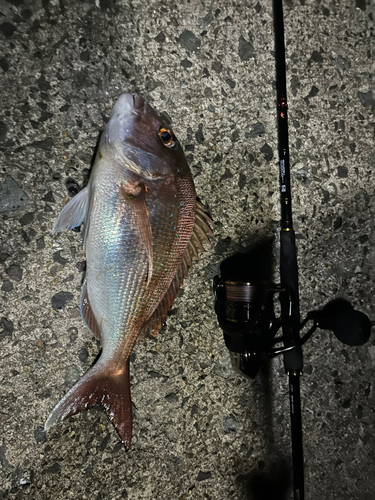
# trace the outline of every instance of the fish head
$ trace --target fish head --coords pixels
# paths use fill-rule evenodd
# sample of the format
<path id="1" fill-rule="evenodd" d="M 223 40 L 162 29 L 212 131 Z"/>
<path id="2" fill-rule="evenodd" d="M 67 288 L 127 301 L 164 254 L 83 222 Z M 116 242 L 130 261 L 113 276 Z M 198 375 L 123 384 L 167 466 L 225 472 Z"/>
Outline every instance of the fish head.
<path id="1" fill-rule="evenodd" d="M 148 180 L 163 179 L 168 180 L 190 174 L 184 154 L 180 145 L 171 128 L 141 96 L 134 97 L 130 94 L 122 94 L 117 101 L 103 135 L 104 144 L 111 149 L 119 159 L 124 161 L 129 169 L 141 177 Z"/>

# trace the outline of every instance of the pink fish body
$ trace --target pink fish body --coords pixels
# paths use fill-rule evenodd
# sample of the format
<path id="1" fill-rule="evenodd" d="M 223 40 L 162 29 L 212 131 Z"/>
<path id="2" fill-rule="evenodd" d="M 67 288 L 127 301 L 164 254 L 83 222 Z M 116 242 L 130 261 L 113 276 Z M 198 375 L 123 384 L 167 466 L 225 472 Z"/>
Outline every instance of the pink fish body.
<path id="1" fill-rule="evenodd" d="M 116 103 L 102 136 L 88 185 L 65 206 L 57 220 L 53 232 L 78 226 L 84 222 L 83 236 L 87 262 L 86 275 L 81 294 L 81 312 L 84 323 L 101 342 L 102 352 L 97 362 L 58 403 L 49 416 L 45 425 L 46 430 L 65 418 L 98 404 L 102 405 L 116 428 L 126 448 L 130 446 L 132 431 L 132 410 L 129 377 L 129 357 L 137 339 L 156 335 L 166 320 L 167 314 L 190 267 L 210 235 L 212 221 L 196 198 L 192 177 L 181 147 L 171 130 L 141 97 L 134 98 L 129 94 L 122 94 Z"/>

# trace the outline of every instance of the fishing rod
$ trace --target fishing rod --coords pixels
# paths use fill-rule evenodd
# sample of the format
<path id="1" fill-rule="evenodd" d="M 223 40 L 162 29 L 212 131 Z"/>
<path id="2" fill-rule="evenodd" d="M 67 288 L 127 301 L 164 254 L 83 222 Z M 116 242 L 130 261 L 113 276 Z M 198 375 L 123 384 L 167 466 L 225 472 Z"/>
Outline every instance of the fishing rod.
<path id="1" fill-rule="evenodd" d="M 273 0 L 274 20 L 276 76 L 280 200 L 280 211 L 281 215 L 279 239 L 280 245 L 279 271 L 280 283 L 275 285 L 272 280 L 272 258 L 268 255 L 264 244 L 260 244 L 251 251 L 229 257 L 220 264 L 220 274 L 214 278 L 215 308 L 219 323 L 224 333 L 224 340 L 230 352 L 233 366 L 240 374 L 251 378 L 255 378 L 261 366 L 277 355 L 283 355 L 285 371 L 289 381 L 289 393 L 291 429 L 294 500 L 304 500 L 304 465 L 300 389 L 300 380 L 303 370 L 303 357 L 302 346 L 312 335 L 318 327 L 332 330 L 338 339 L 345 344 L 354 346 L 364 344 L 370 338 L 371 326 L 369 318 L 364 314 L 355 310 L 349 302 L 340 298 L 331 301 L 319 311 L 310 311 L 301 323 L 300 316 L 298 272 L 295 232 L 293 228 L 288 133 L 288 110 L 286 84 L 284 25 L 282 0 Z M 311 321 L 311 327 L 301 336 L 302 330 Z M 277 317 L 275 304 L 278 299 L 280 312 Z"/>

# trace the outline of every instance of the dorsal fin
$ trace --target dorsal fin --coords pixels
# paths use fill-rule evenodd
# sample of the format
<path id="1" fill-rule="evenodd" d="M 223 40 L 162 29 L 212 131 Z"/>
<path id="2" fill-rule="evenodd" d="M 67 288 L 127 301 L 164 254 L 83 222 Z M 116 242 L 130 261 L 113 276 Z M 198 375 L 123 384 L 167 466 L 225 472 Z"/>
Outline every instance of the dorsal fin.
<path id="1" fill-rule="evenodd" d="M 187 247 L 184 257 L 176 274 L 163 298 L 150 318 L 143 327 L 138 339 L 139 341 L 149 337 L 155 337 L 166 321 L 168 313 L 183 283 L 183 281 L 192 265 L 195 260 L 198 260 L 198 254 L 204 249 L 202 244 L 209 241 L 209 237 L 213 236 L 213 230 L 214 225 L 211 218 L 201 203 L 197 200 L 195 214 L 195 223 L 192 235 Z"/>

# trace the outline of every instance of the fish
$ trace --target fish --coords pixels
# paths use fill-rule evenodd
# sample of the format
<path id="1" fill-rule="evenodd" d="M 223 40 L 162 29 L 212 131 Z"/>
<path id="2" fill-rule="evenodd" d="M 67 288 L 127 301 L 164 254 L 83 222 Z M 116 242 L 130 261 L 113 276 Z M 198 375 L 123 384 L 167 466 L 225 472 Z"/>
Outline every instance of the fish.
<path id="1" fill-rule="evenodd" d="M 45 422 L 45 431 L 68 417 L 100 404 L 115 427 L 126 449 L 130 447 L 132 436 L 132 403 L 131 399 L 129 357 L 136 343 L 143 339 L 155 337 L 166 321 L 168 313 L 193 263 L 213 235 L 213 220 L 197 198 L 192 176 L 181 146 L 171 128 L 142 97 L 123 93 L 118 99 L 102 134 L 88 184 L 70 200 L 60 213 L 53 228 L 53 233 L 77 227 L 83 223 L 83 243 L 86 256 L 86 274 L 81 288 L 80 305 L 83 322 L 101 344 L 101 352 L 97 361 L 57 404 Z"/>

